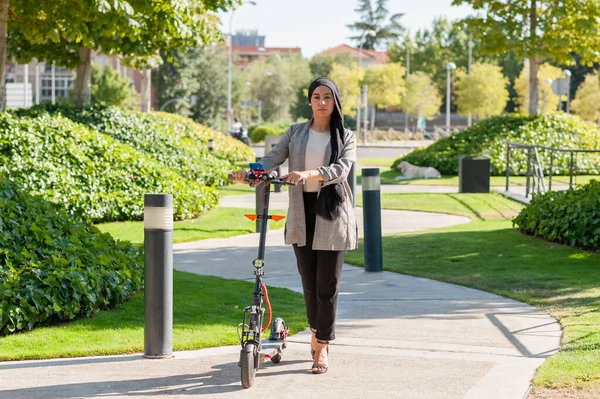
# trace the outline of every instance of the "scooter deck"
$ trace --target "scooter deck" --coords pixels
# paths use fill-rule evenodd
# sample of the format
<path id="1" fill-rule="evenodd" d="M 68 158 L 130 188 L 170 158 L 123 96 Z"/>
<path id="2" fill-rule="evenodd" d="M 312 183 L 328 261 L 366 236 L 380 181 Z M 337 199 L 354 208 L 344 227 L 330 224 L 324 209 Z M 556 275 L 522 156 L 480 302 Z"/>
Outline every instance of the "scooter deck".
<path id="1" fill-rule="evenodd" d="M 283 351 L 284 342 L 280 340 L 261 339 L 261 345 L 260 358 L 261 362 L 269 359 L 275 356 Z"/>

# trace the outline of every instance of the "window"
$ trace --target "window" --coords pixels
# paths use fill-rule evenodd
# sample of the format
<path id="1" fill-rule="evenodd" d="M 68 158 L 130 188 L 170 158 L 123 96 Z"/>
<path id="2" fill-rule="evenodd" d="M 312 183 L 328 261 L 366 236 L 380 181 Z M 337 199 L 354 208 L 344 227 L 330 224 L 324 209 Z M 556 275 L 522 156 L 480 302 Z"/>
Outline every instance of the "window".
<path id="1" fill-rule="evenodd" d="M 70 90 L 74 83 L 73 75 L 72 71 L 67 70 L 64 68 L 56 68 L 55 73 L 55 98 L 69 98 Z M 47 101 L 52 99 L 52 79 L 51 72 L 45 72 L 41 78 L 41 90 L 40 101 Z"/>

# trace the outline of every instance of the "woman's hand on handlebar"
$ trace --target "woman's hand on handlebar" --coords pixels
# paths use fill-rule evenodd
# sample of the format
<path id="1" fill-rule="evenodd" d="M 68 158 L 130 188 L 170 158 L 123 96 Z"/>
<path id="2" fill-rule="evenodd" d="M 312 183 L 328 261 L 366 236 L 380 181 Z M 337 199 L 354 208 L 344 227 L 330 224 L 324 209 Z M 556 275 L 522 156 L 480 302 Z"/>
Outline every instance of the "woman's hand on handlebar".
<path id="1" fill-rule="evenodd" d="M 280 179 L 292 184 L 296 185 L 297 184 L 308 178 L 306 172 L 300 171 L 293 171 L 291 172 L 281 176 Z"/>
<path id="2" fill-rule="evenodd" d="M 240 171 L 236 171 L 232 172 L 232 175 L 236 182 L 242 184 L 247 184 L 251 183 L 247 180 L 246 179 L 248 172 L 244 170 L 238 170 Z"/>

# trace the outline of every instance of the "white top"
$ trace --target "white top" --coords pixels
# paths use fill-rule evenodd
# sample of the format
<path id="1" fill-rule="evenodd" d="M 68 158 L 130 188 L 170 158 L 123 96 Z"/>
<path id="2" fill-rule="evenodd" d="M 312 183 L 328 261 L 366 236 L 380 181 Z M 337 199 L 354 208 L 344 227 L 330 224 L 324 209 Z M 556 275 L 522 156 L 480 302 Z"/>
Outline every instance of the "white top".
<path id="1" fill-rule="evenodd" d="M 330 132 L 322 133 L 316 132 L 311 128 L 309 131 L 309 138 L 306 146 L 305 165 L 305 170 L 315 170 L 324 165 L 325 150 L 330 141 Z M 320 181 L 310 179 L 305 181 L 303 190 L 306 192 L 318 192 L 321 185 Z"/>

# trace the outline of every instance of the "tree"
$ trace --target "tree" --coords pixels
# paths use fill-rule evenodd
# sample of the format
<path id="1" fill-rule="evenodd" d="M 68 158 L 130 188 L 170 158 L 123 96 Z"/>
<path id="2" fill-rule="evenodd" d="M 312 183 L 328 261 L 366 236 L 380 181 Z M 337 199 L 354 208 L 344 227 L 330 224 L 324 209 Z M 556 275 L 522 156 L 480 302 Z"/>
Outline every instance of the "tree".
<path id="1" fill-rule="evenodd" d="M 447 75 L 446 64 L 453 61 L 459 69 L 468 69 L 468 48 L 469 36 L 460 25 L 449 20 L 444 17 L 433 19 L 431 28 L 418 30 L 412 39 L 407 35 L 403 40 L 393 44 L 388 52 L 392 61 L 406 66 L 407 45 L 410 53 L 410 70 L 423 72 L 431 78 L 445 98 L 445 92 Z M 473 40 L 473 62 L 498 62 L 480 52 L 480 42 Z"/>
<path id="2" fill-rule="evenodd" d="M 283 70 L 283 80 L 280 76 L 280 64 L 275 56 L 264 56 L 253 62 L 244 70 L 240 77 L 243 82 L 249 82 L 249 86 L 244 86 L 243 98 L 250 98 L 263 101 L 262 115 L 264 119 L 273 122 L 279 119 L 280 98 L 282 100 L 283 114 L 283 120 L 289 119 L 289 110 L 296 101 L 298 90 L 302 88 L 307 88 L 310 83 L 311 77 L 308 62 L 298 54 L 281 55 Z M 281 96 L 281 81 L 283 81 L 283 96 Z"/>
<path id="3" fill-rule="evenodd" d="M 11 9 L 9 54 L 22 63 L 28 62 L 34 57 L 41 60 L 54 61 L 59 65 L 77 69 L 75 88 L 75 102 L 79 107 L 89 100 L 89 83 L 91 68 L 91 52 L 100 50 L 108 55 L 123 54 L 126 66 L 141 68 L 157 67 L 161 59 L 156 55 L 161 51 L 171 56 L 177 49 L 197 46 L 220 37 L 219 22 L 215 12 L 226 9 L 234 4 L 234 0 L 187 1 L 185 5 L 176 2 L 160 0 L 112 0 L 58 0 L 33 2 L 29 0 L 13 0 Z M 0 25 L 0 36 L 3 29 Z"/>
<path id="4" fill-rule="evenodd" d="M 309 64 L 310 70 L 314 78 L 325 77 L 331 76 L 330 75 L 334 64 L 342 65 L 347 67 L 352 68 L 356 67 L 357 63 L 356 59 L 354 59 L 350 53 L 341 52 L 333 56 L 329 54 L 326 55 L 316 56 L 312 58 Z"/>
<path id="5" fill-rule="evenodd" d="M 388 0 L 373 0 L 377 3 L 374 8 L 371 0 L 359 0 L 359 6 L 355 11 L 360 14 L 360 21 L 353 24 L 347 25 L 351 30 L 359 32 L 356 36 L 351 37 L 360 47 L 362 38 L 362 48 L 365 49 L 373 50 L 379 47 L 386 48 L 400 36 L 403 32 L 404 28 L 398 20 L 404 15 L 400 13 L 389 16 L 389 12 L 386 6 Z M 375 36 L 365 35 L 364 39 L 361 37 L 364 33 L 371 30 L 375 32 Z"/>
<path id="6" fill-rule="evenodd" d="M 340 96 L 344 114 L 350 116 L 356 116 L 356 110 L 360 104 L 361 82 L 364 76 L 364 71 L 360 69 L 354 68 L 350 69 L 342 65 L 334 64 L 331 74 L 331 78 L 337 83 L 340 90 Z"/>
<path id="7" fill-rule="evenodd" d="M 363 84 L 368 86 L 368 98 L 369 102 L 380 107 L 392 106 L 400 104 L 406 88 L 404 78 L 405 72 L 405 68 L 396 63 L 388 63 L 390 64 L 376 65 L 372 66 L 367 69 L 363 80 Z"/>
<path id="8" fill-rule="evenodd" d="M 223 67 L 227 62 L 227 53 L 221 48 L 216 46 L 199 47 L 177 52 L 171 62 L 163 54 L 163 62 L 156 75 L 156 84 L 158 93 L 159 103 L 164 104 L 171 99 L 184 98 L 190 98 L 193 94 L 198 99 L 194 105 L 189 101 L 177 101 L 167 106 L 166 111 L 172 110 L 178 114 L 192 118 L 198 122 L 216 126 L 218 118 L 223 114 L 227 106 L 227 69 Z M 240 90 L 232 90 L 232 97 L 233 103 L 239 102 Z M 238 82 L 237 78 L 234 82 Z"/>
<path id="9" fill-rule="evenodd" d="M 546 80 L 550 79 L 553 80 L 562 76 L 562 70 L 549 64 L 541 64 L 538 69 L 538 79 L 536 79 L 536 87 L 539 92 L 536 96 L 538 102 L 534 107 L 536 115 L 538 109 L 544 114 L 556 112 L 559 100 L 558 96 L 554 94 Z M 529 95 L 531 90 L 527 87 L 530 86 L 529 71 L 526 65 L 522 70 L 520 75 L 515 82 L 515 89 L 518 95 L 519 112 L 529 114 L 531 108 L 529 102 L 531 96 Z M 544 105 L 544 97 L 546 101 Z"/>
<path id="10" fill-rule="evenodd" d="M 490 116 L 500 115 L 504 110 L 509 97 L 507 87 L 509 80 L 502 73 L 501 67 L 485 63 L 474 63 L 471 74 L 463 70 L 458 70 L 456 74 L 457 79 L 455 92 L 457 97 L 456 102 L 459 114 L 464 115 L 473 114 L 474 117 L 481 119 Z"/>
<path id="11" fill-rule="evenodd" d="M 468 4 L 481 14 L 464 19 L 466 26 L 481 40 L 482 50 L 492 54 L 500 54 L 513 49 L 519 58 L 529 58 L 529 114 L 538 114 L 539 88 L 538 70 L 540 64 L 549 59 L 569 65 L 573 63 L 572 53 L 580 54 L 583 64 L 589 64 L 600 60 L 600 54 L 597 50 L 600 46 L 600 2 L 593 0 L 588 1 L 574 0 L 516 0 L 512 1 L 498 0 L 453 0 L 453 5 Z"/>
<path id="12" fill-rule="evenodd" d="M 406 79 L 406 91 L 401 104 L 403 110 L 415 119 L 422 117 L 429 119 L 433 119 L 439 112 L 442 101 L 438 88 L 424 72 L 419 71 L 409 75 Z"/>
<path id="13" fill-rule="evenodd" d="M 598 74 L 596 73 L 586 75 L 584 82 L 579 87 L 576 93 L 575 98 L 572 103 L 571 107 L 575 113 L 584 119 L 597 122 L 600 121 L 600 90 Z"/>
<path id="14" fill-rule="evenodd" d="M 122 107 L 126 105 L 130 95 L 130 80 L 121 78 L 118 72 L 114 71 L 108 64 L 103 70 L 99 64 L 93 64 L 91 72 L 91 101 L 95 103 L 99 102 Z"/>

